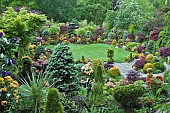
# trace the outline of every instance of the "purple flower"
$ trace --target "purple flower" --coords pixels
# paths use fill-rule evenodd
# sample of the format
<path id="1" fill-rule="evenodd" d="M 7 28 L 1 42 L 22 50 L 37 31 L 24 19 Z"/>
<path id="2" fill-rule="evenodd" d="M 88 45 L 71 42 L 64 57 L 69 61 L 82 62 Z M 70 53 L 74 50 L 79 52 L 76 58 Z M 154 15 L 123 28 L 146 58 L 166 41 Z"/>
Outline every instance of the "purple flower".
<path id="1" fill-rule="evenodd" d="M 10 59 L 12 60 L 12 64 L 16 64 L 16 60 L 14 59 Z"/>
<path id="2" fill-rule="evenodd" d="M 2 76 L 4 77 L 5 76 L 10 76 L 10 72 L 2 72 Z"/>
<path id="3" fill-rule="evenodd" d="M 4 33 L 0 32 L 0 38 L 4 35 L 2 34 Z"/>
<path id="4" fill-rule="evenodd" d="M 15 52 L 14 54 L 17 59 L 18 57 L 18 52 Z"/>
<path id="5" fill-rule="evenodd" d="M 19 7 L 15 7 L 14 10 L 16 12 L 20 12 L 20 8 Z"/>
<path id="6" fill-rule="evenodd" d="M 17 37 L 12 40 L 14 41 L 12 42 L 17 43 L 18 39 Z"/>

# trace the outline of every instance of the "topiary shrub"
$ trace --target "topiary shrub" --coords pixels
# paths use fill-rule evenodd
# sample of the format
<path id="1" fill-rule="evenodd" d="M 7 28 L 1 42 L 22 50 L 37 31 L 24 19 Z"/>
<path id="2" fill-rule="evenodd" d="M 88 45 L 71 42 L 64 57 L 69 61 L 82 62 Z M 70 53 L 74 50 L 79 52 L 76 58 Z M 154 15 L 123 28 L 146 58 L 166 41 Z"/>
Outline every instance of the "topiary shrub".
<path id="1" fill-rule="evenodd" d="M 57 89 L 55 88 L 50 88 L 48 92 L 48 95 L 45 107 L 44 112 L 45 113 L 64 113 L 64 109 L 60 101 L 60 95 Z"/>
<path id="2" fill-rule="evenodd" d="M 113 48 L 108 48 L 107 52 L 108 62 L 109 64 L 113 64 L 114 62 L 113 55 L 114 57 L 114 52 Z"/>
<path id="3" fill-rule="evenodd" d="M 145 92 L 145 87 L 141 86 L 143 85 L 137 85 L 131 84 L 129 85 L 123 86 L 119 86 L 113 89 L 113 96 L 116 101 L 121 104 L 121 105 L 125 110 L 126 112 L 126 110 L 131 108 L 135 108 L 135 107 L 137 103 L 136 102 L 138 98 L 142 96 Z"/>
<path id="4" fill-rule="evenodd" d="M 154 58 L 153 54 L 148 54 L 146 57 L 147 64 L 148 63 L 154 63 Z"/>
<path id="5" fill-rule="evenodd" d="M 50 82 L 55 82 L 55 86 L 59 91 L 63 93 L 65 92 L 68 96 L 75 95 L 79 89 L 79 85 L 77 75 L 78 73 L 75 66 L 74 65 L 73 57 L 71 52 L 69 51 L 69 47 L 63 43 L 61 43 L 56 47 L 54 52 L 49 60 L 48 65 L 46 69 L 45 74 L 52 77 L 53 79 L 54 80 Z"/>
<path id="6" fill-rule="evenodd" d="M 149 68 L 154 69 L 154 65 L 150 63 L 146 63 L 143 68 L 143 72 L 146 73 L 147 73 L 147 69 Z"/>
<path id="7" fill-rule="evenodd" d="M 37 48 L 35 50 L 34 59 L 33 57 L 34 61 L 38 61 L 36 60 L 39 59 L 40 54 L 42 53 L 46 56 L 47 56 L 46 53 L 45 48 L 44 50 L 44 46 L 37 46 Z"/>
<path id="8" fill-rule="evenodd" d="M 129 70 L 127 74 L 126 75 L 126 79 L 130 82 L 132 83 L 138 80 L 139 80 L 139 79 L 142 75 L 137 71 L 133 70 Z"/>
<path id="9" fill-rule="evenodd" d="M 108 75 L 113 78 L 117 78 L 115 77 L 118 76 L 121 74 L 119 69 L 116 67 L 112 67 L 114 68 L 110 68 L 108 71 Z"/>

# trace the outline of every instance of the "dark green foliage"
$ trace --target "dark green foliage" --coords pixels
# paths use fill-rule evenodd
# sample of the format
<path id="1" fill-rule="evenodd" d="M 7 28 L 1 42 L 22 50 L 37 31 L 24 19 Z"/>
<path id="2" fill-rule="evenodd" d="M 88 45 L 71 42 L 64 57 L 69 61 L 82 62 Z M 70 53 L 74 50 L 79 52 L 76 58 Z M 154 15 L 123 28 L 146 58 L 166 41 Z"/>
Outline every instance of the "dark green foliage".
<path id="1" fill-rule="evenodd" d="M 40 58 L 39 57 L 41 54 L 42 53 L 46 56 L 47 56 L 46 53 L 45 48 L 44 50 L 44 46 L 37 46 L 36 50 L 35 48 L 34 61 L 38 61 L 36 60 Z"/>
<path id="2" fill-rule="evenodd" d="M 44 30 L 42 33 L 42 37 L 44 40 L 48 40 L 46 39 L 51 36 L 51 34 L 49 30 Z"/>
<path id="3" fill-rule="evenodd" d="M 155 68 L 157 72 L 162 72 L 166 70 L 166 67 L 163 62 L 157 62 L 155 63 L 154 64 L 154 68 Z"/>
<path id="4" fill-rule="evenodd" d="M 116 101 L 121 104 L 124 109 L 129 108 L 134 108 L 135 105 L 138 98 L 139 97 L 140 97 L 145 93 L 145 89 L 144 87 L 140 85 L 135 85 L 131 84 L 129 85 L 123 86 L 119 86 L 113 89 L 113 95 Z"/>
<path id="5" fill-rule="evenodd" d="M 152 54 L 154 47 L 154 41 L 150 40 L 148 43 L 146 52 L 150 54 Z"/>
<path id="6" fill-rule="evenodd" d="M 48 92 L 47 102 L 46 103 L 44 113 L 64 113 L 64 109 L 60 101 L 60 95 L 57 89 L 55 88 L 50 88 Z"/>
<path id="7" fill-rule="evenodd" d="M 63 43 L 57 46 L 50 59 L 49 60 L 48 66 L 47 66 L 45 74 L 49 75 L 47 76 L 52 76 L 54 82 L 56 83 L 55 86 L 59 91 L 63 93 L 65 92 L 67 96 L 68 95 L 75 95 L 79 89 L 79 87 L 77 75 L 78 74 L 75 66 L 74 65 L 73 57 L 71 52 L 69 51 L 69 47 Z"/>
<path id="8" fill-rule="evenodd" d="M 19 76 L 22 77 L 24 77 L 27 81 L 28 78 L 26 77 L 31 76 L 32 72 L 31 68 L 32 62 L 31 58 L 28 56 L 24 56 L 21 61 L 21 66 L 19 68 Z"/>
<path id="9" fill-rule="evenodd" d="M 46 14 L 49 19 L 53 18 L 55 22 L 56 21 L 65 22 L 71 21 L 71 20 L 75 15 L 74 9 L 75 9 L 76 4 L 76 0 L 65 0 L 63 4 L 63 1 L 59 0 L 36 0 L 36 2 L 39 7 L 40 11 L 41 11 Z"/>
<path id="10" fill-rule="evenodd" d="M 49 44 L 52 45 L 56 45 L 57 44 L 56 40 L 51 40 Z"/>

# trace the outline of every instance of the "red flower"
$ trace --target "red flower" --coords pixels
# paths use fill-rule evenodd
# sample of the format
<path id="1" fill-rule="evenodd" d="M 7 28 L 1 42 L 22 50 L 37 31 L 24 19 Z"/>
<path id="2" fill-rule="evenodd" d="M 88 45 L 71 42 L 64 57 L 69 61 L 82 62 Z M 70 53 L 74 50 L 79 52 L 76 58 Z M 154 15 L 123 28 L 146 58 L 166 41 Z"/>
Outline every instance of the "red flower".
<path id="1" fill-rule="evenodd" d="M 160 79 L 158 80 L 162 81 L 163 77 L 161 76 L 156 76 L 156 79 Z"/>
<path id="2" fill-rule="evenodd" d="M 148 82 L 148 87 L 151 87 L 152 79 L 150 78 L 146 78 L 146 79 Z"/>

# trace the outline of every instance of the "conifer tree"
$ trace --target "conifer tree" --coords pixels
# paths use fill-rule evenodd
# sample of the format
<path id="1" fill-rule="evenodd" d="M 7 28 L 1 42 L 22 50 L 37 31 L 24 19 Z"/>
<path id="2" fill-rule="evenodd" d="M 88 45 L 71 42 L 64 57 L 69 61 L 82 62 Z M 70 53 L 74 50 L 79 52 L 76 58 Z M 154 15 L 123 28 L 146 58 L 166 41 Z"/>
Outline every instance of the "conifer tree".
<path id="1" fill-rule="evenodd" d="M 60 101 L 60 96 L 58 90 L 55 88 L 51 88 L 50 90 L 49 88 L 48 95 L 45 107 L 44 112 L 45 113 L 64 113 L 64 109 Z"/>
<path id="2" fill-rule="evenodd" d="M 78 73 L 74 64 L 72 53 L 69 51 L 69 47 L 63 43 L 60 43 L 56 48 L 50 59 L 49 58 L 48 66 L 47 66 L 45 74 L 52 77 L 53 79 L 53 84 L 55 81 L 55 86 L 59 91 L 60 92 L 64 92 L 66 95 L 71 96 L 75 95 L 79 89 L 79 87 L 77 75 Z"/>

